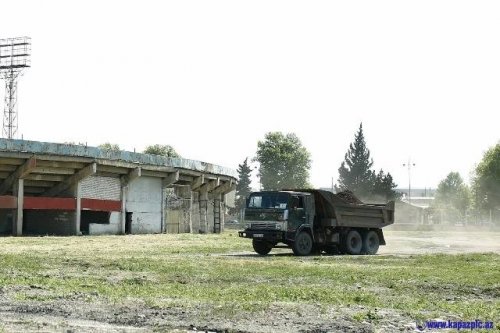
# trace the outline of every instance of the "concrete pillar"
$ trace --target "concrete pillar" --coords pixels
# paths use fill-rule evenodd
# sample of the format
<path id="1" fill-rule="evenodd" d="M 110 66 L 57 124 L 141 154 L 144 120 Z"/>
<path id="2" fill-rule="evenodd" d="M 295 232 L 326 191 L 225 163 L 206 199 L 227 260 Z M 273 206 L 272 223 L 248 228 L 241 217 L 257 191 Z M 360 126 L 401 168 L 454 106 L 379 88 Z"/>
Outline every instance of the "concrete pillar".
<path id="1" fill-rule="evenodd" d="M 188 201 L 189 199 L 188 206 L 186 212 L 186 213 L 188 216 L 186 217 L 188 221 L 188 233 L 193 233 L 192 213 L 193 201 L 193 192 L 188 187 L 189 196 Z"/>
<path id="2" fill-rule="evenodd" d="M 182 230 L 179 226 L 179 232 L 186 232 L 186 226 L 189 233 L 193 233 L 192 215 L 193 197 L 193 193 L 189 186 L 175 186 L 175 192 L 176 196 L 177 196 L 183 200 L 182 209 L 182 221 L 178 221 L 180 225 L 182 222 Z"/>
<path id="3" fill-rule="evenodd" d="M 182 193 L 183 205 L 184 226 L 184 230 L 185 232 L 186 223 L 188 228 L 188 232 L 191 233 L 193 232 L 192 213 L 193 199 L 193 191 L 192 193 L 190 186 L 185 186 L 187 187 L 183 187 Z"/>
<path id="4" fill-rule="evenodd" d="M 166 199 L 167 199 L 166 192 L 167 188 L 163 186 L 162 185 L 161 192 L 161 233 L 166 233 L 167 214 L 167 210 Z"/>
<path id="5" fill-rule="evenodd" d="M 121 211 L 120 230 L 120 234 L 125 234 L 126 216 L 126 204 L 127 198 L 128 186 L 122 184 L 121 189 L 121 196 L 120 194 L 121 202 Z"/>
<path id="6" fill-rule="evenodd" d="M 23 228 L 23 217 L 24 195 L 24 179 L 18 179 L 14 186 L 14 194 L 17 198 L 17 207 L 14 213 L 12 232 L 13 236 L 21 236 Z"/>
<path id="7" fill-rule="evenodd" d="M 208 221 L 207 217 L 208 213 L 208 191 L 206 187 L 202 187 L 199 192 L 199 201 L 200 223 L 200 228 L 199 232 L 202 233 L 207 233 L 208 231 Z"/>
<path id="8" fill-rule="evenodd" d="M 79 180 L 76 184 L 75 188 L 76 194 L 76 205 L 75 220 L 74 231 L 74 235 L 80 235 L 81 215 L 81 192 L 82 194 L 81 187 L 81 183 Z"/>

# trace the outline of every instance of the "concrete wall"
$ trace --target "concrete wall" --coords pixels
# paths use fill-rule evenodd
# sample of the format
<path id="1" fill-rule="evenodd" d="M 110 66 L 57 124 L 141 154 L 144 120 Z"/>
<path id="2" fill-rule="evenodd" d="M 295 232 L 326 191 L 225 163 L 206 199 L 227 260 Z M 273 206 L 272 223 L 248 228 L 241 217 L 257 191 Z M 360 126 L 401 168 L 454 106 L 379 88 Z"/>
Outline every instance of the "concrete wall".
<path id="1" fill-rule="evenodd" d="M 200 222 L 199 201 L 199 193 L 197 192 L 192 192 L 193 196 L 193 201 L 191 209 L 192 228 L 193 226 L 192 232 L 194 233 L 198 233 L 200 228 Z"/>
<path id="2" fill-rule="evenodd" d="M 24 210 L 24 229 L 23 233 L 41 235 L 74 235 L 75 212 L 69 211 L 39 210 Z"/>
<path id="3" fill-rule="evenodd" d="M 192 200 L 191 205 L 189 205 L 189 200 L 184 198 L 191 196 L 186 191 L 184 187 L 176 187 L 172 198 L 170 204 L 167 200 L 166 221 L 166 233 L 189 232 L 189 220 L 191 219 L 193 233 L 198 233 L 204 230 L 200 223 L 199 198 L 199 192 L 190 192 L 192 195 Z M 207 233 L 212 233 L 214 229 L 214 196 L 211 194 L 208 195 L 207 210 L 207 216 L 208 228 Z M 190 214 L 186 211 L 189 206 L 191 206 L 191 210 Z"/>
<path id="4" fill-rule="evenodd" d="M 229 210 L 229 208 L 233 208 L 235 207 L 236 197 L 236 192 L 235 190 L 230 192 L 226 194 L 225 195 L 225 200 L 226 206 Z"/>
<path id="5" fill-rule="evenodd" d="M 207 211 L 208 211 L 207 216 L 207 228 L 209 228 L 205 231 L 208 233 L 213 233 L 214 229 L 214 201 L 212 196 L 210 195 L 209 194 L 209 199 L 207 207 L 208 208 Z"/>
<path id="6" fill-rule="evenodd" d="M 162 182 L 160 178 L 146 177 L 140 177 L 132 181 L 128 186 L 126 208 L 127 212 L 132 212 L 131 234 L 148 233 L 161 233 L 162 217 Z"/>
<path id="7" fill-rule="evenodd" d="M 193 233 L 198 233 L 204 230 L 204 227 L 200 225 L 200 216 L 199 199 L 199 195 L 197 192 L 193 192 L 192 218 Z M 207 205 L 207 218 L 208 230 L 205 231 L 212 234 L 214 225 L 214 213 L 213 215 L 214 202 L 213 197 L 209 194 Z"/>
<path id="8" fill-rule="evenodd" d="M 111 212 L 109 222 L 109 224 L 95 223 L 89 223 L 89 235 L 100 235 L 107 234 L 111 235 L 120 234 L 121 230 L 120 228 L 121 218 L 121 212 Z"/>

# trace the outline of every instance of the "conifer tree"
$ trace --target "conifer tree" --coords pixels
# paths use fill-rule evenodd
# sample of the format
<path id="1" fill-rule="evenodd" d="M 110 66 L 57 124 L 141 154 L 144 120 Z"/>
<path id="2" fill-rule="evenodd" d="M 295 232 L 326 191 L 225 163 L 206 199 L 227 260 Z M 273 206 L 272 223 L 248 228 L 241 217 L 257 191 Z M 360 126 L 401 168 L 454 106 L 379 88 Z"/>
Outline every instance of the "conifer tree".
<path id="1" fill-rule="evenodd" d="M 361 123 L 358 131 L 355 135 L 354 142 L 351 143 L 347 152 L 345 155 L 345 159 L 338 170 L 339 174 L 337 189 L 344 190 L 350 190 L 360 197 L 365 198 L 371 195 L 373 190 L 375 179 L 376 177 L 374 171 L 370 170 L 373 164 L 373 159 L 370 158 L 370 152 L 366 145 L 364 137 L 362 123 Z"/>
<path id="2" fill-rule="evenodd" d="M 243 163 L 238 165 L 238 169 L 237 170 L 239 179 L 236 188 L 236 208 L 240 211 L 245 205 L 245 201 L 248 196 L 251 192 L 251 169 L 248 163 L 248 158 L 246 158 Z"/>

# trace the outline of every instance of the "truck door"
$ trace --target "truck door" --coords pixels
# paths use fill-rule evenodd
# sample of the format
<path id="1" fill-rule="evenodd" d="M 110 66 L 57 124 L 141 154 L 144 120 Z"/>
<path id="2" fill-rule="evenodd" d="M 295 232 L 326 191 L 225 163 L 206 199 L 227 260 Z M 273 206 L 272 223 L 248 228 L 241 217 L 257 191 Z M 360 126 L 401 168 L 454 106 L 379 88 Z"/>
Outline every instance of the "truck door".
<path id="1" fill-rule="evenodd" d="M 288 222 L 291 227 L 292 225 L 294 230 L 295 229 L 302 225 L 306 223 L 306 216 L 303 196 L 295 195 L 290 196 L 289 211 L 289 217 Z"/>

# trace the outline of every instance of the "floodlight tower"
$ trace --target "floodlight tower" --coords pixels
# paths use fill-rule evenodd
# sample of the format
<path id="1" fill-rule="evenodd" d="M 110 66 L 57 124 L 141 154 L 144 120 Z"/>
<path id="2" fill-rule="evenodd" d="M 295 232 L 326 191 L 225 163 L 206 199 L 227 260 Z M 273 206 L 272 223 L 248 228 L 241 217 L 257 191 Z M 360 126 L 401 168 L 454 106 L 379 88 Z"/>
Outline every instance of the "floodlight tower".
<path id="1" fill-rule="evenodd" d="M 17 107 L 17 78 L 22 75 L 22 71 L 30 65 L 31 41 L 31 37 L 17 37 L 15 38 L 0 39 L 0 76 L 5 82 L 5 102 L 3 120 L 3 136 L 10 139 L 14 138 L 16 134 L 18 126 Z"/>

